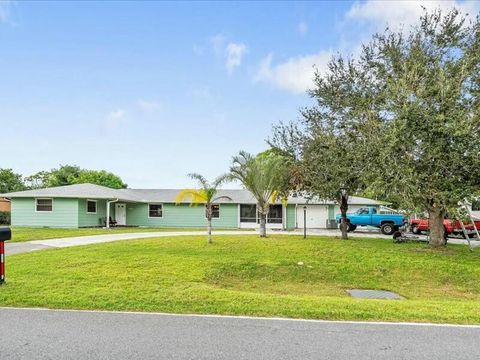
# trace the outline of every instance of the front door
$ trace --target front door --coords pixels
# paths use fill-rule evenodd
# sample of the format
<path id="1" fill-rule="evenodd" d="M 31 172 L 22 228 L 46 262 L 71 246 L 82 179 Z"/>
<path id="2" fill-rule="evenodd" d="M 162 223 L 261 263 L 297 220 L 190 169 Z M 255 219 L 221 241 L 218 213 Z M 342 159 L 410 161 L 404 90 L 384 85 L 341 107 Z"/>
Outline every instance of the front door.
<path id="1" fill-rule="evenodd" d="M 117 225 L 121 226 L 125 226 L 126 224 L 126 204 L 122 203 L 116 203 L 115 212 L 115 219 L 117 223 Z"/>

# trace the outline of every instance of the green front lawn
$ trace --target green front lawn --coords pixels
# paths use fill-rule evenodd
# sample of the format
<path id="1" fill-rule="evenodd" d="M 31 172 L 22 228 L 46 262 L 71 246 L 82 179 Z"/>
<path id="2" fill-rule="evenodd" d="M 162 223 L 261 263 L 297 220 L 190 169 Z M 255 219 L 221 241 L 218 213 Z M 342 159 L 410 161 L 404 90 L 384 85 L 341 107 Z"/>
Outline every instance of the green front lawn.
<path id="1" fill-rule="evenodd" d="M 470 252 L 466 246 L 451 245 L 445 250 L 432 250 L 421 244 L 397 244 L 381 239 L 358 239 L 345 241 L 323 237 L 311 237 L 307 240 L 294 236 L 273 236 L 263 239 L 251 235 L 247 236 L 215 236 L 215 244 L 207 245 L 205 236 L 172 237 L 116 242 L 14 255 L 7 257 L 7 285 L 0 287 L 0 304 L 8 306 L 119 310 L 271 316 L 324 319 L 449 322 L 454 323 L 480 323 L 480 251 Z M 408 299 L 400 301 L 351 299 L 346 292 L 348 288 L 382 289 L 395 291 Z"/>
<path id="2" fill-rule="evenodd" d="M 158 228 L 136 227 L 114 227 L 109 229 L 103 228 L 86 228 L 72 229 L 50 228 L 12 227 L 12 238 L 11 242 L 19 242 L 35 240 L 41 240 L 57 238 L 74 237 L 78 236 L 99 235 L 105 234 L 124 233 L 151 232 L 176 231 L 205 231 L 205 228 Z M 224 230 L 222 229 L 214 229 L 217 230 Z"/>

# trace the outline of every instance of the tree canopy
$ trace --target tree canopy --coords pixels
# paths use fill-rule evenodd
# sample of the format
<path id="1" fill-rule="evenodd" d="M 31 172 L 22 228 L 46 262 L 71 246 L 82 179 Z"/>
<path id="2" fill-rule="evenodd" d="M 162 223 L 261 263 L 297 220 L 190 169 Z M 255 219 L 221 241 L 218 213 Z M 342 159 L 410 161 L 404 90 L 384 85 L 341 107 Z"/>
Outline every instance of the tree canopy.
<path id="1" fill-rule="evenodd" d="M 371 95 L 378 91 L 370 82 L 365 69 L 356 65 L 353 61 L 346 61 L 341 57 L 333 57 L 329 63 L 326 75 L 316 71 L 314 82 L 315 86 L 309 93 L 317 104 L 301 111 L 301 118 L 296 122 L 288 124 L 281 124 L 275 127 L 273 136 L 269 142 L 272 147 L 288 154 L 296 160 L 303 191 L 307 196 L 336 201 L 340 206 L 342 217 L 342 238 L 347 239 L 346 217 L 349 196 L 366 188 L 365 178 L 367 172 L 372 165 L 371 158 L 376 150 L 368 140 L 378 127 L 374 111 L 377 107 Z"/>
<path id="2" fill-rule="evenodd" d="M 408 210 L 425 209 L 429 212 L 432 245 L 443 244 L 443 219 L 447 212 L 454 215 L 460 202 L 470 199 L 479 194 L 480 184 L 480 19 L 469 21 L 455 10 L 446 14 L 439 11 L 422 15 L 419 26 L 414 28 L 406 35 L 389 31 L 376 36 L 371 44 L 365 47 L 361 61 L 365 64 L 381 91 L 374 97 L 382 104 L 381 111 L 377 112 L 383 128 L 372 141 L 379 150 L 376 165 L 371 174 L 376 189 L 383 193 L 401 195 L 401 205 Z"/>
<path id="3" fill-rule="evenodd" d="M 240 151 L 238 155 L 233 158 L 232 165 L 230 169 L 231 179 L 239 181 L 244 187 L 252 193 L 257 202 L 257 210 L 260 215 L 260 237 L 266 237 L 266 217 L 269 211 L 269 207 L 271 202 L 275 201 L 284 185 L 286 170 L 286 165 L 283 157 L 271 152 L 261 153 L 256 156 L 250 154 L 244 151 Z"/>
<path id="4" fill-rule="evenodd" d="M 10 169 L 0 169 L 0 173 L 1 175 L 4 171 L 6 175 L 10 170 L 10 178 L 12 178 L 12 174 L 16 176 L 21 185 L 20 190 L 27 189 L 46 188 L 51 187 L 85 183 L 90 183 L 117 189 L 128 187 L 119 176 L 104 170 L 93 170 L 83 169 L 78 166 L 72 165 L 60 165 L 59 168 L 48 171 L 41 171 L 34 174 L 23 179 L 21 175 L 12 173 Z"/>
<path id="5" fill-rule="evenodd" d="M 21 174 L 14 173 L 12 169 L 0 169 L 0 193 L 6 193 L 10 192 L 21 191 L 25 189 L 25 186 Z"/>
<path id="6" fill-rule="evenodd" d="M 371 42 L 364 46 L 359 57 L 346 60 L 340 56 L 332 58 L 326 73 L 316 72 L 315 87 L 310 93 L 317 105 L 303 111 L 300 123 L 276 127 L 272 145 L 296 155 L 302 165 L 304 177 L 303 189 L 325 198 L 333 198 L 340 188 L 346 188 L 349 193 L 364 191 L 384 198 L 393 197 L 403 209 L 416 210 L 423 209 L 429 212 L 432 245 L 443 245 L 443 218 L 448 211 L 454 213 L 460 202 L 478 195 L 480 184 L 480 19 L 468 20 L 456 10 L 444 14 L 440 10 L 429 13 L 425 12 L 420 19 L 419 24 L 408 31 L 396 32 L 389 30 L 374 36 Z"/>
<path id="7" fill-rule="evenodd" d="M 88 183 L 100 185 L 111 188 L 117 189 L 126 188 L 127 186 L 119 176 L 107 171 L 103 170 L 81 170 L 78 176 L 73 183 Z"/>

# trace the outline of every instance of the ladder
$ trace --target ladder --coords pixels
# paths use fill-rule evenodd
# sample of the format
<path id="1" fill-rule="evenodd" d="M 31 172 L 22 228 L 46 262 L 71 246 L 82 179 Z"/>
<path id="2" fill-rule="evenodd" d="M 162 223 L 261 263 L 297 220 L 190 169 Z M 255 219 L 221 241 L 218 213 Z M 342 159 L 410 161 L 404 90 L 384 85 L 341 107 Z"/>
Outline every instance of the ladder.
<path id="1" fill-rule="evenodd" d="M 460 203 L 460 208 L 465 210 L 467 215 L 470 222 L 473 226 L 474 231 L 472 231 L 476 234 L 477 240 L 480 240 L 480 233 L 478 228 L 477 227 L 470 209 L 466 203 Z M 470 234 L 466 229 L 465 225 L 461 219 L 457 215 L 457 220 L 458 220 L 461 226 L 464 236 L 468 243 L 470 250 L 474 251 L 473 250 L 474 246 L 473 245 L 470 238 Z"/>

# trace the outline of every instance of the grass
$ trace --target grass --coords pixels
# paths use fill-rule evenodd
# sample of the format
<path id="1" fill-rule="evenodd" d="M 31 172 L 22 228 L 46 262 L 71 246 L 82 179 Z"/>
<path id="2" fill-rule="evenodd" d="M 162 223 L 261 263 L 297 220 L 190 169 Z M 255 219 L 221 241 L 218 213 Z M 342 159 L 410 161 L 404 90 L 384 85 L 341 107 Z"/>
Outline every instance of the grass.
<path id="1" fill-rule="evenodd" d="M 152 232 L 175 231 L 205 231 L 205 228 L 166 228 L 144 227 L 114 227 L 109 229 L 103 228 L 82 228 L 72 229 L 50 228 L 15 227 L 12 227 L 12 238 L 11 242 L 21 242 L 35 240 L 42 240 L 56 238 L 74 237 L 81 236 L 96 235 L 120 233 Z M 217 230 L 226 230 L 224 229 L 214 229 Z"/>
<path id="2" fill-rule="evenodd" d="M 311 237 L 307 240 L 294 236 L 272 236 L 266 239 L 249 236 L 216 236 L 214 245 L 207 245 L 205 237 L 191 236 L 124 241 L 14 255 L 7 257 L 7 284 L 0 288 L 0 304 L 6 306 L 170 312 L 292 317 L 297 318 L 468 323 L 480 323 L 480 251 L 470 252 L 467 247 L 451 245 L 446 250 L 432 250 L 421 244 L 397 244 L 381 239 L 359 239 L 344 241 L 326 237 Z M 357 288 L 390 290 L 405 296 L 405 301 L 352 299 L 345 293 L 348 288 Z"/>

